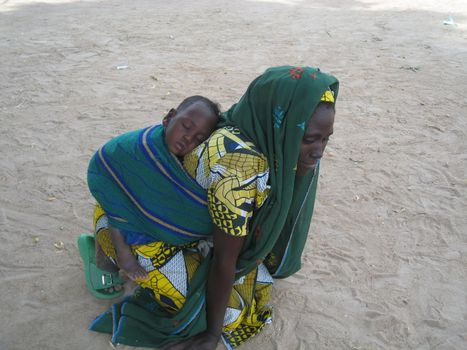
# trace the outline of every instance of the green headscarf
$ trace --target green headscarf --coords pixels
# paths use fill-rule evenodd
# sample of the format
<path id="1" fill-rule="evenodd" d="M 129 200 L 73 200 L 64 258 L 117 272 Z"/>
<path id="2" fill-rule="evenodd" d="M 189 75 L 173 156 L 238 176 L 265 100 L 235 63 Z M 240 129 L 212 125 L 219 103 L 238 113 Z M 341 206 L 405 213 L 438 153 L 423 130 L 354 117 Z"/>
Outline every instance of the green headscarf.
<path id="1" fill-rule="evenodd" d="M 318 104 L 331 94 L 336 100 L 338 92 L 338 82 L 335 77 L 321 72 L 318 68 L 282 66 L 271 68 L 252 82 L 240 101 L 223 114 L 224 120 L 223 125 L 232 125 L 238 127 L 244 135 L 251 140 L 267 158 L 270 169 L 270 178 L 271 192 L 263 206 L 254 216 L 246 243 L 237 263 L 241 275 L 245 274 L 266 258 L 267 265 L 275 277 L 286 277 L 299 270 L 301 256 L 307 236 L 314 205 L 319 168 L 304 177 L 296 177 L 296 168 L 299 156 L 300 147 L 306 126 Z"/>

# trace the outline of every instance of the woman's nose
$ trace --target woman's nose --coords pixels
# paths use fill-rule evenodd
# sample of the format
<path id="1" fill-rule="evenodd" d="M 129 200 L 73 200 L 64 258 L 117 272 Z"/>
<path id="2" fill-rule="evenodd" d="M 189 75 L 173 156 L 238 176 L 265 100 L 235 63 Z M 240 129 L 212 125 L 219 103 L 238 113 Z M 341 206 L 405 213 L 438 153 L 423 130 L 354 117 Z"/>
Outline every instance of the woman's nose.
<path id="1" fill-rule="evenodd" d="M 322 158 L 323 154 L 323 143 L 321 142 L 315 142 L 309 153 L 312 158 Z"/>

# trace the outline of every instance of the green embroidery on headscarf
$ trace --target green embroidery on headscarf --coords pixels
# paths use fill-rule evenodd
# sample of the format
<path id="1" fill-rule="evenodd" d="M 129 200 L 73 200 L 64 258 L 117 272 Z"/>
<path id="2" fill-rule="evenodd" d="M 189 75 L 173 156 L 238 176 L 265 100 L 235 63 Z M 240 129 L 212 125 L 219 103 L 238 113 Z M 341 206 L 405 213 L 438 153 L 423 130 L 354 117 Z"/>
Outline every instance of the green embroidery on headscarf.
<path id="1" fill-rule="evenodd" d="M 283 119 L 285 115 L 285 113 L 281 107 L 279 106 L 278 106 L 273 110 L 274 126 L 276 128 L 280 128 L 282 124 Z"/>

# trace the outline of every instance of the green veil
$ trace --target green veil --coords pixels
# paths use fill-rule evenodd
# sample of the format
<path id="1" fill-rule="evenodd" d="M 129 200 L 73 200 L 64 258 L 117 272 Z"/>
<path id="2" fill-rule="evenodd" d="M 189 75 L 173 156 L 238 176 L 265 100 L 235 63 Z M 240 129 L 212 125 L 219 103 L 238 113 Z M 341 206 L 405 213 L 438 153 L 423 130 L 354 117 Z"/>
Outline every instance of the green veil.
<path id="1" fill-rule="evenodd" d="M 300 261 L 313 211 L 319 170 L 319 166 L 311 173 L 302 177 L 296 177 L 295 172 L 305 128 L 325 92 L 330 91 L 336 100 L 339 86 L 336 78 L 322 72 L 317 68 L 283 66 L 271 68 L 252 82 L 240 101 L 223 114 L 223 125 L 232 125 L 238 127 L 260 150 L 267 157 L 270 170 L 270 179 L 271 191 L 267 200 L 255 215 L 251 224 L 251 230 L 237 264 L 241 276 L 257 266 L 260 261 L 264 261 L 275 278 L 288 277 L 300 268 Z"/>

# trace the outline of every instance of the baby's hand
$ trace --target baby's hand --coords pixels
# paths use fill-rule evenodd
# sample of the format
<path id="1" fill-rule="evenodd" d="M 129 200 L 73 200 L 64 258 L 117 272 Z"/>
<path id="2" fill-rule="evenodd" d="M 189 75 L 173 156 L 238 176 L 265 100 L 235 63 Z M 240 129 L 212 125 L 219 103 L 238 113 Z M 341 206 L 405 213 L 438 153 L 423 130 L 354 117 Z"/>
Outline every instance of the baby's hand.
<path id="1" fill-rule="evenodd" d="M 137 279 L 143 280 L 148 278 L 148 274 L 143 267 L 141 267 L 129 248 L 128 251 L 125 250 L 117 252 L 117 260 L 119 268 L 125 271 L 130 279 L 134 281 L 139 280 Z"/>
<path id="2" fill-rule="evenodd" d="M 127 268 L 122 267 L 122 268 L 126 273 L 130 279 L 134 281 L 147 279 L 149 277 L 146 271 L 138 264 L 136 260 L 135 259 L 135 263 L 130 266 L 125 267 Z"/>

